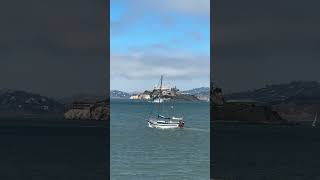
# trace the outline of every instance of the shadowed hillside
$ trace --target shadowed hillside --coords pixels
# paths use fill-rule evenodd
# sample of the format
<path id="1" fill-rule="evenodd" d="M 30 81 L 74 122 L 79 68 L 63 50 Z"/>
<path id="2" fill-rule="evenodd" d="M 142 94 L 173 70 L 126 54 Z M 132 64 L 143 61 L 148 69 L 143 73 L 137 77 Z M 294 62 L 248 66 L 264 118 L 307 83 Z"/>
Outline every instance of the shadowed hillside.
<path id="1" fill-rule="evenodd" d="M 288 120 L 299 121 L 312 121 L 314 118 L 316 113 L 320 111 L 320 83 L 313 81 L 293 81 L 293 82 L 281 84 L 272 85 L 268 85 L 263 88 L 250 91 L 228 94 L 224 96 L 227 102 L 239 102 L 244 101 L 257 102 L 267 104 L 271 107 L 273 111 L 277 111 L 281 117 Z"/>
<path id="2" fill-rule="evenodd" d="M 225 95 L 226 100 L 235 100 L 248 99 L 263 102 L 274 104 L 285 103 L 290 103 L 288 102 L 300 104 L 320 103 L 320 83 L 313 81 L 295 81 L 290 83 L 273 85 L 268 85 L 265 87 L 260 89 L 256 89 L 251 91 L 235 93 Z"/>
<path id="3" fill-rule="evenodd" d="M 5 115 L 5 114 L 10 112 L 33 113 L 60 113 L 64 111 L 64 105 L 61 103 L 55 100 L 38 94 L 30 93 L 28 92 L 15 90 L 1 89 L 0 92 L 0 109 L 1 115 Z"/>

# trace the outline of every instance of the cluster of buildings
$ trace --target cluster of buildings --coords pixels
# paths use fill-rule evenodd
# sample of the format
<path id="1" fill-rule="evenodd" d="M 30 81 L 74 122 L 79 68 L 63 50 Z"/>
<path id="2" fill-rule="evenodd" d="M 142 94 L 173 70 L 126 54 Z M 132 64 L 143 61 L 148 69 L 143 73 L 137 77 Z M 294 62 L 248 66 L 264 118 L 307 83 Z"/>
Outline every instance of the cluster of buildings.
<path id="1" fill-rule="evenodd" d="M 177 87 L 172 88 L 168 86 L 162 86 L 161 88 L 156 86 L 155 86 L 152 91 L 149 91 L 147 90 L 140 94 L 134 95 L 129 98 L 131 99 L 148 100 L 158 96 L 161 92 L 161 96 L 172 96 L 172 97 L 177 95 L 178 93 L 179 95 L 179 89 L 175 88 Z"/>

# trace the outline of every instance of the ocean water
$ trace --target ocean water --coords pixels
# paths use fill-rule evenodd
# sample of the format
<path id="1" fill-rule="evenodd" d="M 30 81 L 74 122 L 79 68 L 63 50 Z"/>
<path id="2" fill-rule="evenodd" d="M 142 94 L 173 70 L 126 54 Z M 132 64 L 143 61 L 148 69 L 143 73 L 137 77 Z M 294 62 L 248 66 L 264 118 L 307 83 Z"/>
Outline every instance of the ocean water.
<path id="1" fill-rule="evenodd" d="M 72 180 L 107 179 L 109 174 L 106 170 L 110 161 L 107 161 L 106 147 L 108 147 L 107 140 L 108 136 L 106 129 L 106 123 L 101 121 L 86 121 L 76 120 L 70 121 L 62 119 L 38 118 L 32 119 L 14 118 L 8 119 L 0 119 L 0 140 L 1 144 L 0 153 L 0 180 L 25 180 L 29 179 L 36 180 Z"/>
<path id="2" fill-rule="evenodd" d="M 282 180 L 286 179 L 295 180 L 320 180 L 320 127 L 314 128 L 310 126 L 267 126 L 245 125 L 221 125 L 214 127 L 211 134 L 213 139 L 211 155 L 212 157 L 212 173 L 214 177 L 221 178 L 225 180 Z"/>
<path id="3" fill-rule="evenodd" d="M 208 180 L 210 173 L 210 134 L 209 103 L 205 102 L 186 102 L 176 103 L 175 108 L 176 113 L 183 115 L 185 122 L 185 129 L 165 130 L 149 128 L 146 120 L 150 107 L 155 104 L 147 102 L 124 100 L 111 100 L 110 144 L 111 156 L 111 180 L 194 180 Z"/>

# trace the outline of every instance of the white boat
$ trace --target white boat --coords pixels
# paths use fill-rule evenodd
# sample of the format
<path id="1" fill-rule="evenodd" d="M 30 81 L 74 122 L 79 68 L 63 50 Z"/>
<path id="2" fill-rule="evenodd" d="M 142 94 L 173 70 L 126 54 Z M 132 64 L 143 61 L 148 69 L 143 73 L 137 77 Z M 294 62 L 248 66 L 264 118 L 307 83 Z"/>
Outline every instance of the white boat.
<path id="1" fill-rule="evenodd" d="M 316 112 L 315 118 L 312 124 L 312 127 L 316 127 L 317 118 L 317 114 Z"/>
<path id="2" fill-rule="evenodd" d="M 163 103 L 164 101 L 165 100 L 161 98 L 157 98 L 152 101 L 155 103 Z"/>
<path id="3" fill-rule="evenodd" d="M 154 101 L 154 102 L 157 101 L 158 102 L 157 106 L 158 112 L 156 117 L 149 117 L 147 121 L 148 122 L 148 126 L 151 128 L 167 129 L 182 128 L 184 127 L 184 121 L 182 117 L 177 117 L 173 116 L 174 112 L 174 105 L 170 106 L 172 111 L 172 116 L 166 116 L 159 114 L 161 113 L 163 113 L 159 111 L 164 109 L 163 106 L 167 103 L 164 103 L 164 99 L 161 98 L 162 94 L 162 91 L 161 91 L 163 76 L 161 76 L 160 85 L 160 91 L 159 95 Z"/>
<path id="4" fill-rule="evenodd" d="M 167 98 L 156 98 L 151 102 L 156 103 L 162 103 L 166 101 L 167 101 L 171 100 Z"/>
<path id="5" fill-rule="evenodd" d="M 148 126 L 152 128 L 166 129 L 183 128 L 184 126 L 184 122 L 182 118 L 180 119 L 182 120 L 176 120 L 172 119 L 166 120 L 162 120 L 155 118 L 154 119 L 150 118 L 148 121 Z"/>

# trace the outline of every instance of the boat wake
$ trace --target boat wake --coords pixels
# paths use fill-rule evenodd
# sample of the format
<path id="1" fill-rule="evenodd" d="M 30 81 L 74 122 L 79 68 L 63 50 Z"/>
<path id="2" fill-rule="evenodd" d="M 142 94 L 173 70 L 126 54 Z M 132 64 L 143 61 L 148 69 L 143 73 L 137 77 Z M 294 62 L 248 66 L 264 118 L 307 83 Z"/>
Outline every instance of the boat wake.
<path id="1" fill-rule="evenodd" d="M 183 128 L 184 130 L 197 131 L 201 132 L 205 132 L 209 133 L 210 131 L 210 129 L 206 129 L 194 128 L 185 128 L 187 127 Z"/>

